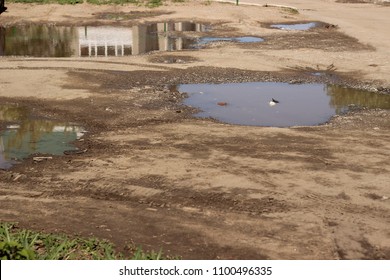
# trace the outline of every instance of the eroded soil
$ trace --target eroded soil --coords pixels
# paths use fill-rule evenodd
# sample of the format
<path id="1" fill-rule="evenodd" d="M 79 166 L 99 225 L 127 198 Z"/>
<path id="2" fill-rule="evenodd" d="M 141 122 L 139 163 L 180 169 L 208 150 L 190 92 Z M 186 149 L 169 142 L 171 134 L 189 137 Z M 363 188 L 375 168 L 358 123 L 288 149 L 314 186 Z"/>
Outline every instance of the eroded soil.
<path id="1" fill-rule="evenodd" d="M 38 8 L 17 4 L 9 5 L 9 13 L 0 21 L 5 23 L 25 21 L 23 9 L 30 7 L 32 21 L 72 24 L 74 19 L 81 22 L 119 21 L 122 26 L 137 21 L 157 22 L 162 18 L 182 20 L 210 16 L 209 21 L 225 36 L 254 35 L 267 39 L 264 43 L 251 44 L 215 43 L 202 50 L 153 53 L 139 56 L 108 58 L 70 58 L 66 59 L 5 57 L 0 59 L 0 103 L 27 105 L 32 116 L 74 122 L 84 126 L 88 132 L 76 145 L 84 153 L 56 156 L 51 160 L 35 162 L 30 158 L 8 170 L 0 170 L 0 220 L 18 222 L 21 226 L 38 230 L 104 238 L 114 242 L 119 250 L 124 250 L 129 243 L 141 244 L 144 249 L 164 250 L 168 254 L 188 259 L 390 259 L 390 173 L 389 158 L 390 114 L 389 110 L 358 110 L 339 116 L 320 126 L 283 128 L 234 126 L 207 119 L 195 119 L 192 114 L 196 109 L 181 105 L 185 94 L 177 92 L 175 85 L 183 83 L 211 83 L 257 81 L 310 82 L 328 82 L 388 93 L 390 80 L 381 45 L 371 44 L 364 38 L 356 38 L 343 31 L 343 25 L 332 28 L 323 27 L 303 32 L 285 32 L 260 26 L 259 20 L 266 24 L 281 21 L 308 20 L 304 14 L 287 14 L 284 10 L 259 7 L 236 7 L 225 4 L 211 4 L 225 9 L 211 9 L 202 3 L 190 2 L 160 8 L 155 11 L 133 6 L 92 6 L 89 13 L 65 5 L 65 11 L 54 5 Z M 310 75 L 313 70 L 324 74 L 319 76 Z M 0 128 L 5 128 L 5 121 L 0 120 Z"/>

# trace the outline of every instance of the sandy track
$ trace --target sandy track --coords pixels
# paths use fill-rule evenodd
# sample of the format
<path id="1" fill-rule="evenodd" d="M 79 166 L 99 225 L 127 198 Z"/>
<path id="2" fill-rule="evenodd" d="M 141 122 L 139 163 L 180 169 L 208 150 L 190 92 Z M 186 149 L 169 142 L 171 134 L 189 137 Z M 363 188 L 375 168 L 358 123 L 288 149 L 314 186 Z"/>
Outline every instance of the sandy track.
<path id="1" fill-rule="evenodd" d="M 331 73 L 347 83 L 385 91 L 389 84 L 388 40 L 386 25 L 388 7 L 373 5 L 341 4 L 327 1 L 284 1 L 299 8 L 300 14 L 293 14 L 277 8 L 247 7 L 213 3 L 209 6 L 200 1 L 160 7 L 154 17 L 114 22 L 97 18 L 99 14 L 145 10 L 139 7 L 125 6 L 45 6 L 9 4 L 9 12 L 0 18 L 2 23 L 9 24 L 29 20 L 36 22 L 81 23 L 112 23 L 130 26 L 133 22 L 172 19 L 206 19 L 218 26 L 220 32 L 227 35 L 256 35 L 268 38 L 267 43 L 248 46 L 233 44 L 216 45 L 201 51 L 186 51 L 174 53 L 158 53 L 120 58 L 62 59 L 0 58 L 0 102 L 27 105 L 36 116 L 79 122 L 89 131 L 84 141 L 76 144 L 88 150 L 85 154 L 54 157 L 51 161 L 35 163 L 30 159 L 8 171 L 0 171 L 0 221 L 18 221 L 23 226 L 44 231 L 97 236 L 111 240 L 122 250 L 130 241 L 156 251 L 161 247 L 168 253 L 188 259 L 339 259 L 389 259 L 390 255 L 389 144 L 390 113 L 385 110 L 365 110 L 336 118 L 329 124 L 316 127 L 274 128 L 236 126 L 191 118 L 191 109 L 181 106 L 182 96 L 166 90 L 166 85 L 184 82 L 247 80 L 289 80 L 304 76 L 313 69 L 324 71 L 333 63 L 337 69 Z M 271 22 L 316 20 L 338 25 L 339 29 L 310 31 L 303 34 L 270 29 L 265 26 Z M 183 63 L 164 63 L 166 58 L 182 58 Z M 374 11 L 378 21 L 360 20 L 372 16 L 368 11 Z"/>

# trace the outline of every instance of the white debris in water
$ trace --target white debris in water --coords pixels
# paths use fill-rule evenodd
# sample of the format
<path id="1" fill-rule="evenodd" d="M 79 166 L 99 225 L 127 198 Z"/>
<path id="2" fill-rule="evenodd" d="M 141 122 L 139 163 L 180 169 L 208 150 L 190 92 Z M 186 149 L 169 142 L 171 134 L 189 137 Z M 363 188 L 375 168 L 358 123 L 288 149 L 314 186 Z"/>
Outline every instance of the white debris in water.
<path id="1" fill-rule="evenodd" d="M 19 129 L 20 127 L 20 125 L 16 124 L 12 124 L 14 125 L 9 125 L 8 124 L 7 129 Z"/>

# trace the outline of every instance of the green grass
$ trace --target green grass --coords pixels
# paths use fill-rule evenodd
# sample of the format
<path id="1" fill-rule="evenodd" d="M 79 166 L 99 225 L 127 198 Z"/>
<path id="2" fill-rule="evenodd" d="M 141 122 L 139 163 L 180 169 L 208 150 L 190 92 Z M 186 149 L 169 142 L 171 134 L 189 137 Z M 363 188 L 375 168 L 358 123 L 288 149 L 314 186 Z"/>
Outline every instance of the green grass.
<path id="1" fill-rule="evenodd" d="M 149 8 L 153 8 L 161 6 L 163 4 L 162 0 L 148 0 L 146 4 L 146 6 L 151 7 Z"/>
<path id="2" fill-rule="evenodd" d="M 41 233 L 19 228 L 14 224 L 10 223 L 0 223 L 0 259 L 9 259 L 16 260 L 20 259 L 29 260 L 116 260 L 121 259 L 144 260 L 152 260 L 173 259 L 168 256 L 164 256 L 162 250 L 158 252 L 152 251 L 144 251 L 141 247 L 137 247 L 133 245 L 130 246 L 125 254 L 116 252 L 112 243 L 94 238 L 71 238 L 65 235 L 57 234 L 51 234 Z"/>

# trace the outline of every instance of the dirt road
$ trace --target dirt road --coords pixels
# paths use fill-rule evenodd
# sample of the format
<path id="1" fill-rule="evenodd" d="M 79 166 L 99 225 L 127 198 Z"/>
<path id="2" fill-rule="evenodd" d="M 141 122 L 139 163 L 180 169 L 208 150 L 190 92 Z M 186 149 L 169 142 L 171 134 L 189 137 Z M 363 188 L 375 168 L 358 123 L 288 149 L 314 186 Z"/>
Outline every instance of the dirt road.
<path id="1" fill-rule="evenodd" d="M 153 10 L 131 6 L 93 6 L 86 4 L 73 6 L 8 4 L 8 13 L 0 15 L 0 24 L 9 25 L 26 22 L 53 23 L 60 25 L 109 25 L 131 26 L 141 22 L 182 21 L 191 20 L 212 25 L 211 34 L 230 36 L 259 36 L 266 40 L 261 44 L 218 43 L 201 50 L 188 50 L 119 57 L 94 57 L 46 58 L 0 57 L 0 104 L 15 104 L 28 107 L 30 116 L 79 123 L 89 132 L 76 145 L 86 153 L 60 156 L 47 161 L 35 162 L 30 158 L 8 170 L 0 170 L 0 221 L 18 221 L 21 226 L 39 230 L 105 238 L 115 243 L 121 251 L 130 243 L 141 244 L 144 249 L 164 250 L 168 254 L 181 256 L 185 259 L 390 259 L 390 142 L 390 111 L 381 109 L 359 110 L 334 118 L 327 124 L 310 127 L 278 128 L 228 125 L 207 119 L 197 119 L 192 116 L 194 109 L 182 105 L 184 95 L 172 89 L 172 85 L 185 83 L 258 81 L 331 82 L 388 93 L 390 85 L 389 36 L 389 7 L 385 5 L 338 3 L 331 1 L 309 1 L 297 0 L 280 3 L 297 7 L 299 13 L 276 7 L 252 7 L 199 1 L 171 4 Z M 271 23 L 321 21 L 322 27 L 302 32 L 268 28 Z M 319 76 L 310 75 L 314 70 L 324 74 Z M 0 119 L 0 130 L 8 123 Z"/>

